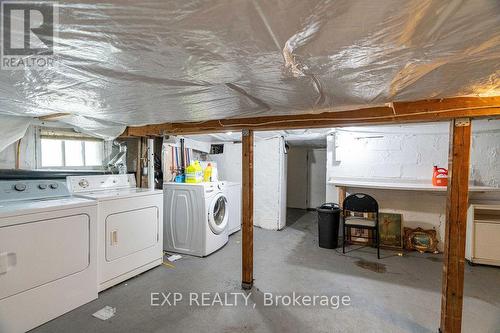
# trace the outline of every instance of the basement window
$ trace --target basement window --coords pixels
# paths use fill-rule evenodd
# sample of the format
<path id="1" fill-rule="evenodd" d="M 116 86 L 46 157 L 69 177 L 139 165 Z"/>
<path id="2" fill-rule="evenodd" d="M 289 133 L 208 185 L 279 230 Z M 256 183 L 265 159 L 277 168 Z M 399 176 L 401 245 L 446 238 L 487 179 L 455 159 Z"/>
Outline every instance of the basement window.
<path id="1" fill-rule="evenodd" d="M 223 144 L 213 144 L 211 145 L 210 154 L 223 154 L 224 146 Z"/>
<path id="2" fill-rule="evenodd" d="M 94 138 L 71 130 L 49 129 L 42 129 L 40 133 L 40 160 L 39 158 L 40 167 L 45 168 L 83 169 L 101 169 L 103 165 L 104 147 L 104 141 L 100 139 Z"/>

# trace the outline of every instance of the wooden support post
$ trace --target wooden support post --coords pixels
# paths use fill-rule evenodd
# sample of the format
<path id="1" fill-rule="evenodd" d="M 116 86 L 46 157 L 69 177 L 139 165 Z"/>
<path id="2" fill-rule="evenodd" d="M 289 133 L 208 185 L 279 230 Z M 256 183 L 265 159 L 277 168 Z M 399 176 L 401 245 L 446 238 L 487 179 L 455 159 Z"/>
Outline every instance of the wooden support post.
<path id="1" fill-rule="evenodd" d="M 147 175 L 144 175 L 143 171 L 147 161 L 146 156 L 147 147 L 146 146 L 147 138 L 143 137 L 142 137 L 140 141 L 140 154 L 139 164 L 138 164 L 140 169 L 141 167 L 140 174 L 141 178 L 140 179 L 139 187 L 147 187 Z"/>
<path id="2" fill-rule="evenodd" d="M 452 121 L 450 132 L 449 171 L 446 216 L 444 259 L 442 285 L 441 319 L 440 332 L 445 333 L 457 333 L 461 331 L 463 297 L 466 226 L 468 203 L 468 190 L 471 140 L 471 124 L 469 118 L 463 118 Z"/>
<path id="3" fill-rule="evenodd" d="M 136 160 L 137 158 L 136 169 L 136 183 L 138 187 L 142 187 L 142 169 L 141 165 L 142 151 L 142 138 L 138 138 L 137 141 L 137 153 Z"/>
<path id="4" fill-rule="evenodd" d="M 253 288 L 253 184 L 254 146 L 254 137 L 253 130 L 248 130 L 246 129 L 242 131 L 242 192 L 243 196 L 242 203 L 242 288 L 246 290 Z"/>
<path id="5" fill-rule="evenodd" d="M 337 187 L 338 191 L 338 203 L 341 208 L 343 208 L 343 201 L 345 200 L 346 196 L 346 187 L 342 186 L 339 186 Z"/>
<path id="6" fill-rule="evenodd" d="M 337 187 L 338 195 L 338 203 L 340 208 L 343 209 L 343 204 L 344 201 L 346 197 L 347 192 L 347 188 L 343 186 L 339 186 Z M 344 216 L 343 215 L 343 210 L 341 212 L 341 219 L 342 237 L 342 241 L 343 243 L 346 239 L 349 240 L 351 239 L 350 234 L 351 236 L 351 228 L 347 228 L 347 230 L 343 227 Z M 347 231 L 346 234 L 344 238 L 344 232 Z"/>

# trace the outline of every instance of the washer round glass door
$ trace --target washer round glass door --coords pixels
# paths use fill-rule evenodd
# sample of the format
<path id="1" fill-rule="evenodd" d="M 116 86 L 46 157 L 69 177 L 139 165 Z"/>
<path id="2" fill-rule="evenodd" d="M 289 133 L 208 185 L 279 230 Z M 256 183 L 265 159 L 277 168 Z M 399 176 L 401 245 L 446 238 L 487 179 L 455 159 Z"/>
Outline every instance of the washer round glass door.
<path id="1" fill-rule="evenodd" d="M 225 196 L 221 193 L 219 193 L 212 199 L 210 205 L 208 215 L 208 223 L 211 229 L 215 234 L 219 234 L 223 232 L 226 228 L 228 221 L 228 215 L 227 200 Z"/>

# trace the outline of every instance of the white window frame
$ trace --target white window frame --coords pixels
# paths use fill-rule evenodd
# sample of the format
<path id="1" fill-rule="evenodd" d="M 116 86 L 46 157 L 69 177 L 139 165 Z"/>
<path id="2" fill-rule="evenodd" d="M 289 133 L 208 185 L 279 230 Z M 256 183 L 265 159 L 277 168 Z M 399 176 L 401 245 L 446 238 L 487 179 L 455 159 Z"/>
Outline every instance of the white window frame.
<path id="1" fill-rule="evenodd" d="M 36 163 L 38 169 L 51 170 L 105 170 L 105 164 L 103 160 L 102 165 L 98 166 L 42 166 L 42 157 L 41 140 L 44 138 L 49 138 L 51 137 L 42 135 L 42 129 L 40 126 L 36 131 L 36 137 L 35 135 L 36 145 Z M 71 133 L 79 134 L 72 139 L 77 141 L 81 141 L 82 147 L 82 160 L 85 164 L 85 152 L 84 141 L 99 141 L 103 143 L 103 158 L 106 156 L 106 141 L 101 139 L 91 137 L 91 136 L 82 135 L 79 133 L 75 132 L 71 129 L 62 129 L 58 128 L 53 130 L 57 131 L 68 132 L 68 137 L 69 138 L 65 139 L 63 135 L 56 138 L 61 140 L 62 158 L 64 164 L 66 163 L 65 154 L 65 140 L 72 140 Z M 50 128 L 42 128 L 45 130 L 50 130 Z"/>

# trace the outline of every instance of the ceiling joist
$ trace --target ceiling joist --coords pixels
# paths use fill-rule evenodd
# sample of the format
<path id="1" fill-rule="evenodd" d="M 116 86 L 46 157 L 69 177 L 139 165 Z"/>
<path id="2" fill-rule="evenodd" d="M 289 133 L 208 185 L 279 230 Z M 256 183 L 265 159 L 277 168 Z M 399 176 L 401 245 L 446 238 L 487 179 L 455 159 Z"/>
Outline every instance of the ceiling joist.
<path id="1" fill-rule="evenodd" d="M 43 115 L 45 116 L 40 116 L 37 118 L 41 121 L 56 121 L 62 118 L 66 117 L 71 116 L 71 113 L 52 113 L 54 114 Z"/>
<path id="2" fill-rule="evenodd" d="M 137 127 L 128 127 L 122 136 L 156 136 L 182 134 L 193 134 L 214 133 L 230 131 L 239 131 L 243 129 L 251 129 L 259 131 L 268 130 L 338 127 L 358 125 L 393 124 L 445 121 L 456 118 L 467 117 L 475 118 L 484 117 L 495 117 L 500 116 L 500 96 L 493 97 L 464 97 L 428 100 L 409 102 L 396 102 L 386 106 L 365 108 L 346 111 L 330 111 L 293 115 L 268 116 L 249 118 L 220 119 L 201 122 L 173 123 L 156 124 Z"/>

